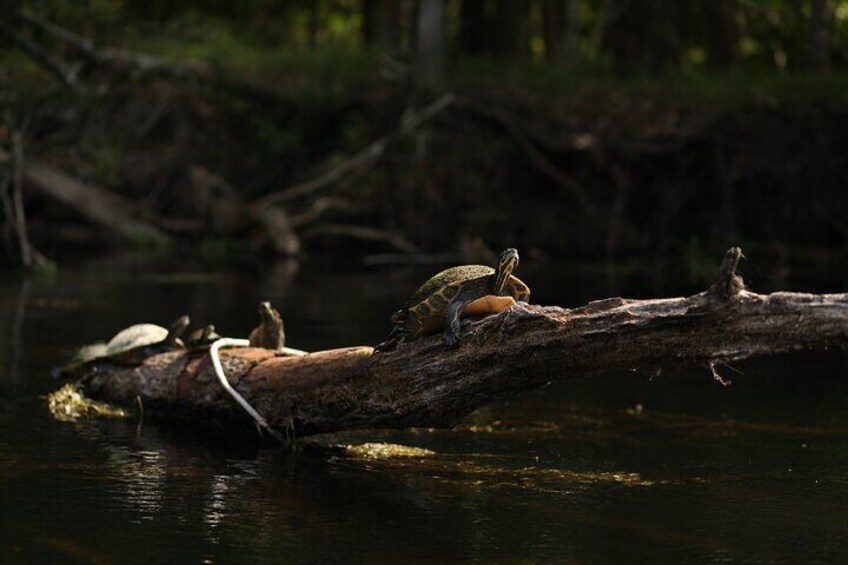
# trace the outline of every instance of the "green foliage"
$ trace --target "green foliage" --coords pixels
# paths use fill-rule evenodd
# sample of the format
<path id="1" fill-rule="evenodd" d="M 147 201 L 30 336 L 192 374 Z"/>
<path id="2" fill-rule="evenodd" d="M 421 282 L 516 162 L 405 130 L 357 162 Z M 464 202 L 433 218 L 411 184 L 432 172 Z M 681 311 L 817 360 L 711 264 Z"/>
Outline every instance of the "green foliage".
<path id="1" fill-rule="evenodd" d="M 37 261 L 32 265 L 32 275 L 38 279 L 51 281 L 55 280 L 58 273 L 58 266 L 56 262 L 48 258 L 44 258 L 43 260 Z"/>
<path id="2" fill-rule="evenodd" d="M 172 250 L 173 245 L 166 240 L 154 237 L 150 237 L 147 233 L 141 232 L 136 232 L 131 235 L 130 240 L 129 248 L 136 251 L 141 251 L 153 253 L 166 253 Z"/>
<path id="3" fill-rule="evenodd" d="M 39 1 L 27 6 L 44 17 L 92 38 L 98 47 L 112 46 L 177 60 L 197 58 L 246 88 L 219 88 L 219 84 L 122 75 L 92 63 L 82 65 L 80 90 L 72 91 L 58 85 L 54 76 L 20 49 L 0 48 L 0 78 L 21 104 L 36 108 L 34 153 L 61 163 L 78 175 L 182 217 L 197 212 L 183 190 L 191 184 L 186 171 L 197 165 L 220 177 L 250 197 L 291 185 L 359 150 L 394 125 L 414 81 L 414 2 L 406 0 L 399 16 L 403 36 L 390 45 L 363 37 L 366 16 L 360 0 L 326 0 L 314 3 L 263 0 L 187 2 L 125 0 Z M 848 52 L 848 0 L 830 1 L 829 72 L 804 69 L 812 3 L 786 0 L 718 0 L 708 3 L 682 2 L 661 21 L 674 38 L 674 55 L 660 72 L 609 47 L 610 9 L 621 0 L 579 0 L 570 56 L 552 59 L 545 43 L 546 3 L 536 0 L 520 13 L 516 46 L 496 41 L 504 22 L 495 1 L 484 2 L 484 47 L 471 51 L 459 39 L 463 2 L 448 4 L 446 28 L 451 57 L 447 87 L 474 100 L 481 91 L 518 116 L 526 109 L 530 124 L 547 123 L 565 138 L 596 135 L 587 125 L 615 124 L 610 136 L 650 136 L 678 118 L 720 116 L 726 109 L 848 104 Z M 380 202 L 378 213 L 413 239 L 433 248 L 449 248 L 456 233 L 484 234 L 507 245 L 525 229 L 544 234 L 541 243 L 565 248 L 575 244 L 563 234 L 561 217 L 552 222 L 534 217 L 548 202 L 514 204 L 514 186 L 523 186 L 531 169 L 513 140 L 495 126 L 496 135 L 486 137 L 486 119 L 472 125 L 448 111 L 436 126 L 449 132 L 447 155 L 438 154 L 439 138 L 428 138 L 428 152 L 419 151 L 414 136 L 396 145 L 379 170 L 348 184 L 351 201 Z M 707 244 L 681 237 L 673 246 L 684 247 L 692 278 L 715 271 Z M 84 60 L 78 52 L 28 25 L 24 31 L 70 68 Z M 230 240 L 212 238 L 201 243 L 202 254 L 214 257 L 234 254 Z M 631 24 L 627 45 L 637 44 L 650 34 Z M 571 167 L 570 158 L 544 148 L 559 169 Z M 625 222 L 622 240 L 643 232 L 642 226 Z M 640 203 L 635 197 L 627 203 L 626 215 Z M 560 198 L 540 189 L 539 200 Z M 610 182 L 606 179 L 590 189 L 604 191 Z M 533 181 L 545 187 L 551 180 L 541 175 Z M 135 245 L 146 250 L 151 244 L 142 238 Z"/>
<path id="4" fill-rule="evenodd" d="M 574 103 L 590 104 L 596 109 L 613 106 L 627 106 L 637 99 L 673 108 L 702 107 L 733 107 L 751 104 L 782 105 L 803 105 L 821 103 L 848 103 L 848 74 L 842 72 L 820 73 L 776 73 L 760 68 L 719 71 L 697 68 L 666 72 L 660 76 L 644 74 L 617 76 L 605 65 L 591 65 L 556 67 L 542 63 L 521 63 L 505 64 L 478 58 L 459 60 L 455 66 L 456 73 L 499 88 L 532 93 L 537 96 L 562 98 Z"/>

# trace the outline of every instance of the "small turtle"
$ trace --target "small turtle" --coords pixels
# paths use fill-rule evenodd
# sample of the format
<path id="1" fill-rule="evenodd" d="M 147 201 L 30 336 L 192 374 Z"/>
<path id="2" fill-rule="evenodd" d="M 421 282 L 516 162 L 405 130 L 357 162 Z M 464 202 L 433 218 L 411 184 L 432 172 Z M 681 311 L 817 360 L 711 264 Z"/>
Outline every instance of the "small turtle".
<path id="1" fill-rule="evenodd" d="M 186 347 L 190 349 L 206 347 L 210 345 L 222 337 L 216 332 L 214 325 L 210 324 L 204 327 L 199 328 L 193 332 L 184 340 Z"/>
<path id="2" fill-rule="evenodd" d="M 140 365 L 147 358 L 157 354 L 185 347 L 180 338 L 190 324 L 189 316 L 180 316 L 168 329 L 152 324 L 137 324 L 124 329 L 113 337 L 108 343 L 83 347 L 71 364 L 55 371 L 54 374 L 61 377 L 80 377 L 85 375 L 99 363 L 104 362 L 120 365 L 131 366 Z"/>
<path id="3" fill-rule="evenodd" d="M 489 296 L 501 296 L 524 302 L 529 301 L 530 289 L 526 284 L 510 274 L 519 263 L 518 251 L 511 248 L 505 250 L 501 255 L 496 269 L 480 265 L 468 265 L 455 267 L 442 271 L 428 280 L 413 294 L 404 307 L 396 312 L 392 317 L 393 328 L 388 339 L 377 346 L 374 351 L 386 351 L 392 349 L 396 344 L 411 341 L 436 333 L 443 328 L 443 338 L 446 345 L 455 347 L 459 342 L 460 317 L 464 312 L 475 315 L 498 312 L 508 306 L 502 301 L 493 301 L 496 305 L 488 306 L 486 301 L 474 302 Z M 473 303 L 474 308 L 468 308 Z M 510 299 L 509 304 L 515 303 Z"/>
<path id="4" fill-rule="evenodd" d="M 270 302 L 260 302 L 259 308 L 260 324 L 249 334 L 249 343 L 251 347 L 258 347 L 277 351 L 282 350 L 285 346 L 285 334 L 283 321 L 278 311 L 271 306 Z"/>

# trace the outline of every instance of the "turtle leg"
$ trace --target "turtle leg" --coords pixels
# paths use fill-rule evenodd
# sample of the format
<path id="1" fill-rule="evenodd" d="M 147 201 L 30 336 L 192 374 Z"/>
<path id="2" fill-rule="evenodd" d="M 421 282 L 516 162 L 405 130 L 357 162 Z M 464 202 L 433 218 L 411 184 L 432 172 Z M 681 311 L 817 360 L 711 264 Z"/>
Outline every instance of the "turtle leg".
<path id="1" fill-rule="evenodd" d="M 389 351 L 395 348 L 397 344 L 403 341 L 405 318 L 405 310 L 398 310 L 392 315 L 391 320 L 393 325 L 388 338 L 374 347 L 374 352 L 380 352 Z"/>
<path id="2" fill-rule="evenodd" d="M 461 328 L 461 322 L 460 317 L 463 311 L 470 301 L 462 297 L 463 293 L 461 288 L 447 307 L 443 340 L 446 345 L 450 347 L 456 347 L 459 343 L 459 335 Z"/>
<path id="3" fill-rule="evenodd" d="M 393 350 L 400 341 L 400 332 L 393 330 L 388 338 L 374 347 L 374 352 L 384 352 Z"/>

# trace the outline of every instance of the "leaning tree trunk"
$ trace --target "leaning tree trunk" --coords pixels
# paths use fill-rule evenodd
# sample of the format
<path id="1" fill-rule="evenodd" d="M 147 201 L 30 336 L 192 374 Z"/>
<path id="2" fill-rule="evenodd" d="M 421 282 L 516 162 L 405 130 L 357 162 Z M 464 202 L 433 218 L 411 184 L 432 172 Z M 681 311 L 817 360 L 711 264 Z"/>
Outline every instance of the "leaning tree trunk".
<path id="1" fill-rule="evenodd" d="M 694 362 L 703 364 L 720 381 L 715 363 L 797 350 L 845 347 L 848 342 L 848 294 L 819 295 L 781 292 L 765 295 L 749 292 L 735 271 L 741 254 L 737 247 L 728 251 L 717 282 L 706 291 L 689 297 L 648 300 L 605 299 L 575 309 L 519 304 L 496 315 L 465 324 L 458 349 L 445 348 L 439 336 L 417 341 L 386 353 L 374 353 L 370 346 L 316 352 L 302 357 L 285 357 L 254 347 L 223 352 L 223 365 L 231 383 L 276 429 L 303 435 L 363 428 L 444 427 L 455 425 L 475 409 L 491 401 L 554 382 L 620 369 L 643 369 L 653 372 L 670 363 Z M 251 422 L 217 381 L 207 354 L 179 351 L 151 357 L 138 367 L 101 366 L 96 373 L 84 379 L 86 392 L 92 397 L 130 406 L 141 400 L 143 406 L 167 418 L 187 417 L 202 421 Z"/>

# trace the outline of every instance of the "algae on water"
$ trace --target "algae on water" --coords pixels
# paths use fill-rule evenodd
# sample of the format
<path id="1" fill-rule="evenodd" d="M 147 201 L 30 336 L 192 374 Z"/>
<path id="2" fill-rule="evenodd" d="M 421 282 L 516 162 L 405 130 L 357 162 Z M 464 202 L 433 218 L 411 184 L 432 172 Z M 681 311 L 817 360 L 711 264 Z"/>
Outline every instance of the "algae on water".
<path id="1" fill-rule="evenodd" d="M 346 446 L 345 450 L 346 454 L 352 457 L 366 459 L 385 459 L 399 457 L 424 457 L 434 455 L 433 451 L 426 449 L 396 444 L 386 443 L 361 443 L 363 444 L 350 445 Z"/>
<path id="2" fill-rule="evenodd" d="M 85 418 L 125 418 L 130 415 L 124 410 L 105 403 L 99 402 L 86 398 L 81 391 L 80 385 L 69 383 L 48 395 L 48 408 L 53 417 L 61 421 L 75 421 Z"/>

